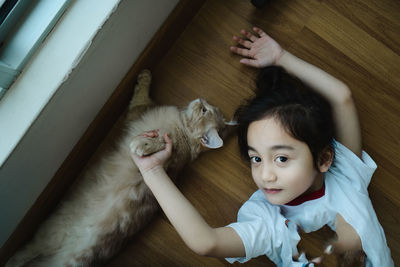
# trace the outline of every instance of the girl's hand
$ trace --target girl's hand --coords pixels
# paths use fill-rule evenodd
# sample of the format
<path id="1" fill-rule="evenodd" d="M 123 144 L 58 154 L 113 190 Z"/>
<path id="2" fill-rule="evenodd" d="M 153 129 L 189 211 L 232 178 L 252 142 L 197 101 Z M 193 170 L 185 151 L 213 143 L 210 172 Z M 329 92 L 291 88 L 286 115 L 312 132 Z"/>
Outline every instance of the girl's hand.
<path id="1" fill-rule="evenodd" d="M 146 156 L 139 156 L 135 153 L 131 153 L 132 158 L 142 174 L 143 175 L 149 172 L 162 168 L 164 164 L 172 154 L 172 141 L 169 137 L 167 133 L 165 135 L 164 133 L 165 148 L 162 150 L 150 155 Z M 158 130 L 154 130 L 146 132 L 141 135 L 145 137 L 158 138 Z"/>
<path id="2" fill-rule="evenodd" d="M 253 27 L 254 32 L 256 32 L 258 36 L 255 35 L 245 30 L 241 30 L 241 34 L 247 37 L 247 39 L 245 39 L 235 36 L 234 35 L 232 39 L 245 48 L 240 48 L 235 46 L 229 47 L 232 52 L 245 57 L 240 60 L 241 63 L 253 67 L 260 68 L 276 64 L 279 59 L 285 52 L 276 41 L 269 36 L 263 31 L 257 27 Z"/>

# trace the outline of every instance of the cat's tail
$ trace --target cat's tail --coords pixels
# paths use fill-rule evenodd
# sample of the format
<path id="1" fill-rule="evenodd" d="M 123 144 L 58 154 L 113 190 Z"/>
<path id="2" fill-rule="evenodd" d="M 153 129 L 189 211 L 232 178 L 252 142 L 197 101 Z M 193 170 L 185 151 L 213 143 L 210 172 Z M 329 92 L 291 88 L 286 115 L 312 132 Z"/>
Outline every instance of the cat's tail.
<path id="1" fill-rule="evenodd" d="M 73 258 L 73 254 L 69 253 L 69 251 L 58 250 L 53 248 L 40 246 L 40 241 L 36 244 L 30 244 L 18 252 L 12 257 L 9 260 L 4 267 L 41 267 L 76 266 L 87 266 L 83 263 L 77 261 Z"/>
<path id="2" fill-rule="evenodd" d="M 31 241 L 30 241 L 24 246 L 19 249 L 8 261 L 5 266 L 7 267 L 32 266 L 51 266 L 44 263 L 47 262 L 46 261 L 56 255 L 59 251 L 60 246 L 63 235 L 50 234 L 43 230 L 46 228 L 41 228 Z"/>
<path id="3" fill-rule="evenodd" d="M 11 267 L 30 266 L 39 266 L 41 260 L 46 257 L 43 253 L 43 249 L 33 244 L 28 244 L 28 245 L 18 252 L 12 256 L 6 264 L 5 267 Z"/>

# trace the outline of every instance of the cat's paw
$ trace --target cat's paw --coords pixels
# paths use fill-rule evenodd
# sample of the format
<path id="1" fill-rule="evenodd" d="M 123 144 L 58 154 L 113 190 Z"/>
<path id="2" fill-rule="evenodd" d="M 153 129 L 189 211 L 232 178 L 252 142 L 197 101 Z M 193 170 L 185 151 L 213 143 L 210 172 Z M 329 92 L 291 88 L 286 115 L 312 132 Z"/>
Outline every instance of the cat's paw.
<path id="1" fill-rule="evenodd" d="M 152 131 L 146 132 L 133 138 L 130 144 L 130 147 L 131 153 L 135 153 L 140 156 L 146 156 L 154 153 L 164 149 L 165 147 L 165 143 L 158 133 L 158 130 L 154 130 Z"/>

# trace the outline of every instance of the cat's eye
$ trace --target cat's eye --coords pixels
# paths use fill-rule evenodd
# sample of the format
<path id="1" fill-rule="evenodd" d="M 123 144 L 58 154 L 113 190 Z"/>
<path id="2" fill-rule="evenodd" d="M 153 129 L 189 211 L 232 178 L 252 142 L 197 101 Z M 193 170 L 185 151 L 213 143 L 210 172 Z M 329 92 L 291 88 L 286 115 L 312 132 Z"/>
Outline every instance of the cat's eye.
<path id="1" fill-rule="evenodd" d="M 207 109 L 204 107 L 203 106 L 202 111 L 203 114 L 206 113 Z"/>

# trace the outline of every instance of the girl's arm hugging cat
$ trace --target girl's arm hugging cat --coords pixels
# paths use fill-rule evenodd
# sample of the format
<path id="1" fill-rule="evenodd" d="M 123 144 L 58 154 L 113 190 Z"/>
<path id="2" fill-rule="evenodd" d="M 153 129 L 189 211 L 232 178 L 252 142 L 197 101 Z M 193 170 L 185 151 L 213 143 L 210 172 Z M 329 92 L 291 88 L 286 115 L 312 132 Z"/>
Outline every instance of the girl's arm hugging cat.
<path id="1" fill-rule="evenodd" d="M 172 152 L 172 141 L 166 133 L 163 137 L 165 144 L 165 149 L 147 157 L 140 156 L 132 151 L 132 157 L 142 174 L 145 182 L 151 189 L 153 193 L 166 215 L 189 248 L 198 254 L 203 255 L 219 257 L 245 256 L 245 250 L 242 242 L 240 238 L 233 229 L 228 227 L 214 228 L 209 226 L 197 211 L 178 189 L 168 176 L 163 167 L 170 156 Z M 140 135 L 142 137 L 157 138 L 158 134 L 154 131 Z"/>

